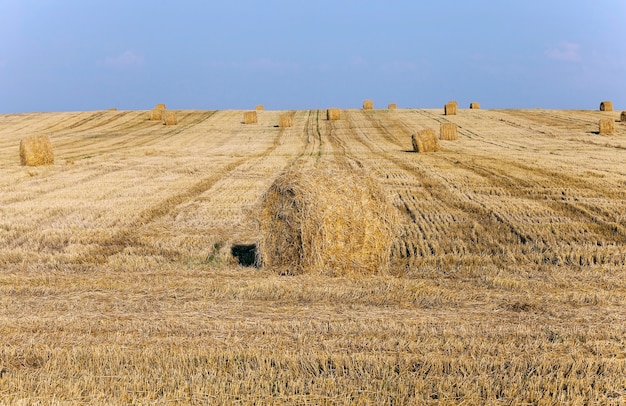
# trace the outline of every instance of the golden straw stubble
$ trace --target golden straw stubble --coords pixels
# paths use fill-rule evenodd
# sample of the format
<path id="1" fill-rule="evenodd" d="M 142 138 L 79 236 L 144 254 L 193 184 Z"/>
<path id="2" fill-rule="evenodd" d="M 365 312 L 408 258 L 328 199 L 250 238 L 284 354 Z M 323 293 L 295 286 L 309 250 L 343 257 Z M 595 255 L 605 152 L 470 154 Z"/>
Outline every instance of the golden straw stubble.
<path id="1" fill-rule="evenodd" d="M 19 148 L 21 164 L 25 166 L 36 166 L 54 164 L 54 156 L 51 141 L 47 135 L 34 135 L 21 139 Z"/>

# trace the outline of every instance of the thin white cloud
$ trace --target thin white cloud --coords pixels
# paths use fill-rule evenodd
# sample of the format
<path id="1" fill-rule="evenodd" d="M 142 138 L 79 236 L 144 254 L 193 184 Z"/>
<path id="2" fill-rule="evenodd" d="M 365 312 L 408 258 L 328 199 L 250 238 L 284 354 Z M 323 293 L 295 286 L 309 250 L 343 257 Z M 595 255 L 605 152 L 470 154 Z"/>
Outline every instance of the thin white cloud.
<path id="1" fill-rule="evenodd" d="M 107 57 L 104 61 L 105 66 L 112 68 L 119 69 L 124 69 L 132 67 L 141 66 L 144 62 L 144 58 L 142 55 L 138 54 L 130 50 L 128 50 L 123 53 L 119 55 Z"/>
<path id="2" fill-rule="evenodd" d="M 546 51 L 546 55 L 551 59 L 562 61 L 576 62 L 582 60 L 581 53 L 581 48 L 579 44 L 568 42 L 563 42 L 556 47 Z"/>

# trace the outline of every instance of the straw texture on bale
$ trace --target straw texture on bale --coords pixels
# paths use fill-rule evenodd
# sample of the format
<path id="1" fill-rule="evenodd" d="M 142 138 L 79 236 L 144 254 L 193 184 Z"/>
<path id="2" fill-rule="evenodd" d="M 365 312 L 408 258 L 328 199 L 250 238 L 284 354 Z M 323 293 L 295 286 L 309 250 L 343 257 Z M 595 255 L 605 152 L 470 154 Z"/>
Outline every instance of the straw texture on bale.
<path id="1" fill-rule="evenodd" d="M 411 135 L 412 139 L 413 151 L 420 153 L 429 152 L 435 152 L 439 150 L 439 145 L 435 131 L 431 129 L 427 129 L 417 132 L 419 133 Z"/>
<path id="2" fill-rule="evenodd" d="M 54 163 L 54 156 L 52 146 L 49 137 L 44 135 L 36 135 L 23 138 L 20 142 L 20 160 L 22 165 L 29 166 L 36 166 L 52 164 Z"/>
<path id="3" fill-rule="evenodd" d="M 327 120 L 339 120 L 341 115 L 340 113 L 340 109 L 338 108 L 331 108 L 327 109 Z"/>
<path id="4" fill-rule="evenodd" d="M 255 108 L 256 111 L 263 111 L 264 109 L 264 105 L 263 105 L 259 104 L 261 105 L 256 105 Z"/>
<path id="5" fill-rule="evenodd" d="M 480 103 L 476 102 L 471 102 L 469 108 L 472 109 L 480 109 Z"/>
<path id="6" fill-rule="evenodd" d="M 177 117 L 175 112 L 171 111 L 166 111 L 168 112 L 163 112 L 163 124 L 166 125 L 177 125 L 178 123 Z"/>
<path id="7" fill-rule="evenodd" d="M 397 104 L 395 103 L 390 103 L 389 105 L 388 103 L 388 108 L 389 110 L 393 110 L 397 109 Z"/>
<path id="8" fill-rule="evenodd" d="M 453 101 L 446 103 L 444 107 L 444 114 L 447 115 L 456 115 L 458 105 L 456 101 Z"/>
<path id="9" fill-rule="evenodd" d="M 253 124 L 258 122 L 257 116 L 257 112 L 255 111 L 246 111 L 248 112 L 244 112 L 244 124 Z"/>
<path id="10" fill-rule="evenodd" d="M 626 123 L 626 111 L 623 111 L 620 116 L 620 120 L 622 123 Z"/>
<path id="11" fill-rule="evenodd" d="M 159 108 L 155 108 L 151 110 L 150 115 L 150 120 L 153 121 L 161 121 L 163 117 L 163 113 L 165 110 Z"/>
<path id="12" fill-rule="evenodd" d="M 440 139 L 443 140 L 458 140 L 458 136 L 457 125 L 454 123 L 440 123 Z"/>
<path id="13" fill-rule="evenodd" d="M 364 172 L 352 170 L 334 170 L 326 168 L 303 171 L 292 169 L 280 175 L 262 197 L 260 221 L 259 263 L 282 274 L 297 274 L 306 273 L 333 276 L 354 276 L 387 272 L 389 266 L 391 247 L 397 225 L 397 212 L 374 180 Z"/>
<path id="14" fill-rule="evenodd" d="M 293 114 L 291 113 L 284 113 L 279 116 L 278 125 L 281 128 L 293 127 Z"/>
<path id="15" fill-rule="evenodd" d="M 614 120 L 612 119 L 601 119 L 599 122 L 599 134 L 602 135 L 611 135 L 614 133 L 615 129 Z"/>
<path id="16" fill-rule="evenodd" d="M 600 105 L 600 111 L 613 111 L 613 105 L 611 101 L 602 101 Z"/>
<path id="17" fill-rule="evenodd" d="M 372 100 L 364 100 L 363 105 L 363 109 L 365 110 L 369 110 L 374 108 L 374 104 Z"/>

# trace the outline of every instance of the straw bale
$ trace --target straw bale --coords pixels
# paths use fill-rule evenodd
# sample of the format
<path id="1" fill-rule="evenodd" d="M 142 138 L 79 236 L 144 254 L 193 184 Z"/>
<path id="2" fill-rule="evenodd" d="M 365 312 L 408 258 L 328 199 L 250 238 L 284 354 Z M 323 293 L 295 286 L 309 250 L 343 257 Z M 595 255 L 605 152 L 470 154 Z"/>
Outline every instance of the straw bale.
<path id="1" fill-rule="evenodd" d="M 293 127 L 293 114 L 291 113 L 284 113 L 279 116 L 278 125 L 281 128 Z"/>
<path id="2" fill-rule="evenodd" d="M 165 110 L 159 108 L 155 108 L 151 110 L 150 115 L 150 120 L 153 121 L 161 121 L 163 117 L 163 113 Z"/>
<path id="3" fill-rule="evenodd" d="M 255 111 L 246 111 L 248 112 L 244 112 L 244 124 L 253 124 L 258 122 L 257 116 L 257 112 Z"/>
<path id="4" fill-rule="evenodd" d="M 456 101 L 452 101 L 445 104 L 444 109 L 444 114 L 447 115 L 455 115 L 457 114 L 458 104 Z"/>
<path id="5" fill-rule="evenodd" d="M 163 124 L 166 125 L 177 125 L 178 123 L 176 113 L 173 111 L 165 111 L 167 112 L 163 112 Z"/>
<path id="6" fill-rule="evenodd" d="M 340 109 L 336 108 L 331 108 L 327 109 L 327 120 L 339 120 L 341 115 L 340 113 Z"/>
<path id="7" fill-rule="evenodd" d="M 117 111 L 117 108 L 113 107 L 111 108 L 110 108 L 107 110 L 112 112 Z"/>
<path id="8" fill-rule="evenodd" d="M 52 164 L 54 163 L 54 156 L 52 146 L 49 137 L 45 135 L 34 135 L 22 139 L 20 142 L 20 160 L 22 165 L 27 166 L 36 166 Z"/>
<path id="9" fill-rule="evenodd" d="M 615 129 L 614 120 L 612 119 L 601 119 L 599 122 L 599 134 L 602 135 L 610 135 L 614 134 Z"/>
<path id="10" fill-rule="evenodd" d="M 413 150 L 418 153 L 431 152 L 435 152 L 439 150 L 439 145 L 435 131 L 431 129 L 426 129 L 420 131 L 416 134 L 411 135 L 412 139 Z"/>
<path id="11" fill-rule="evenodd" d="M 258 105 L 256 105 L 255 108 L 256 111 L 263 111 L 264 109 L 264 105 L 260 104 Z"/>
<path id="12" fill-rule="evenodd" d="M 440 123 L 440 139 L 443 140 L 458 140 L 458 136 L 457 125 L 454 123 Z"/>
<path id="13" fill-rule="evenodd" d="M 393 110 L 397 109 L 397 104 L 395 103 L 390 103 L 389 105 L 388 103 L 388 108 L 389 110 Z"/>
<path id="14" fill-rule="evenodd" d="M 480 103 L 476 102 L 471 102 L 469 108 L 472 109 L 480 109 Z"/>
<path id="15" fill-rule="evenodd" d="M 602 101 L 600 105 L 600 111 L 613 111 L 613 105 L 611 101 Z"/>
<path id="16" fill-rule="evenodd" d="M 626 111 L 623 111 L 620 116 L 620 120 L 622 123 L 626 123 Z"/>
<path id="17" fill-rule="evenodd" d="M 333 276 L 354 276 L 387 272 L 389 266 L 391 247 L 397 224 L 397 211 L 381 191 L 378 184 L 364 170 L 335 170 L 325 168 L 308 170 L 289 169 L 278 177 L 262 197 L 260 212 L 260 225 L 259 260 L 262 265 L 284 274 L 297 274 L 306 273 Z"/>
<path id="18" fill-rule="evenodd" d="M 363 105 L 363 109 L 365 110 L 369 110 L 374 108 L 374 104 L 372 100 L 364 100 Z"/>
<path id="19" fill-rule="evenodd" d="M 155 109 L 164 110 L 166 110 L 166 105 L 162 103 L 158 103 L 155 107 Z"/>

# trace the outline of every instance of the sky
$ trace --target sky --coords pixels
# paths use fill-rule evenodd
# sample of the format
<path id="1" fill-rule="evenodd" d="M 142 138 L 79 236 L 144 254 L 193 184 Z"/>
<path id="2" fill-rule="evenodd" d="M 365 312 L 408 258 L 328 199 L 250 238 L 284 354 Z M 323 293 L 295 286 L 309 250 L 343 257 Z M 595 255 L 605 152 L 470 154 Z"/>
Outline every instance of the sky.
<path id="1" fill-rule="evenodd" d="M 360 108 L 364 99 L 373 99 L 375 108 L 396 102 L 399 108 L 437 108 L 454 99 L 463 107 L 476 100 L 485 108 L 598 109 L 601 100 L 611 100 L 616 109 L 626 110 L 626 0 L 533 0 L 519 1 L 485 0 L 462 1 L 376 0 L 265 0 L 261 1 L 163 0 L 0 0 L 0 113 L 60 111 L 89 111 L 115 107 L 121 110 L 147 110 L 162 102 L 170 109 L 249 109 L 260 103 L 272 110 L 342 108 Z"/>

